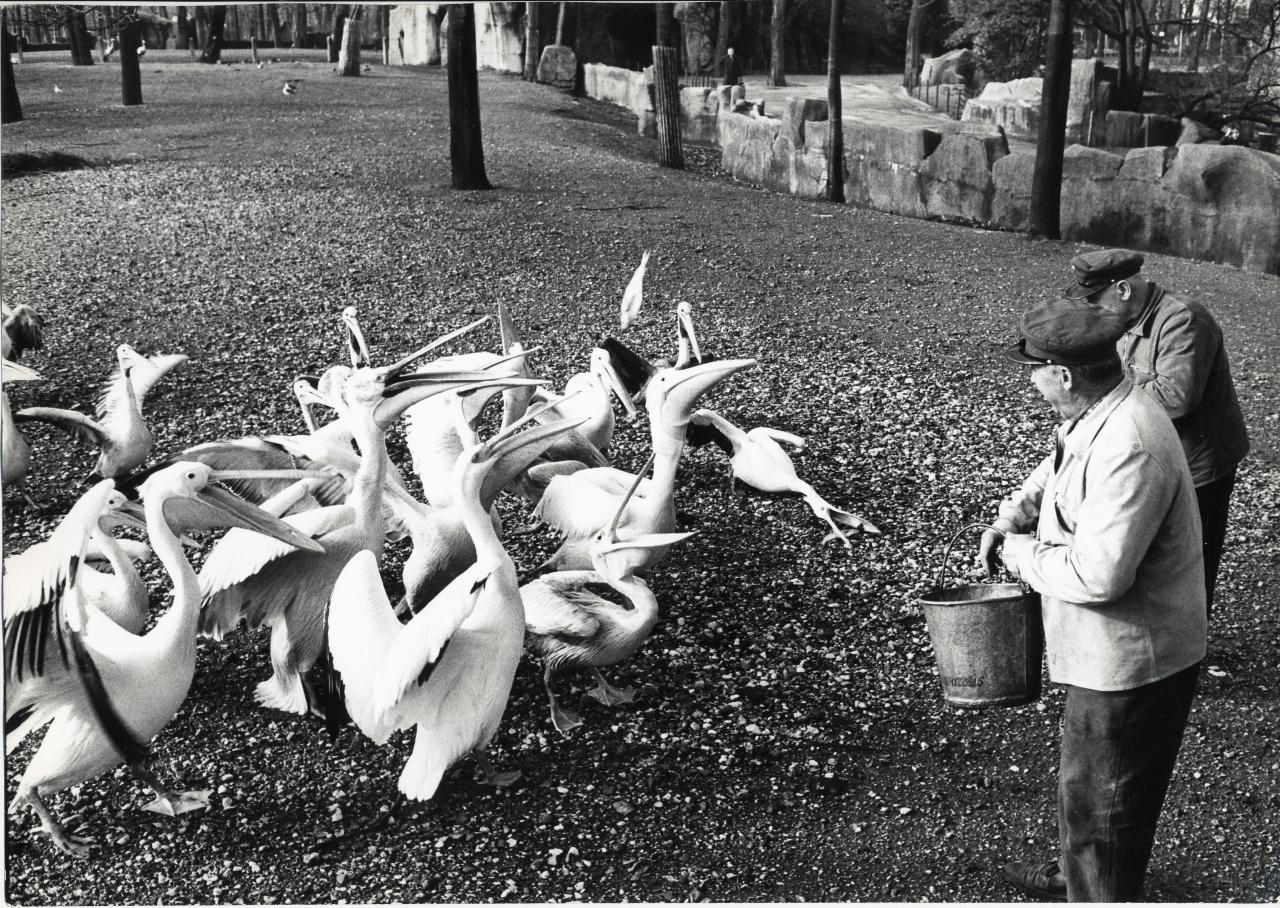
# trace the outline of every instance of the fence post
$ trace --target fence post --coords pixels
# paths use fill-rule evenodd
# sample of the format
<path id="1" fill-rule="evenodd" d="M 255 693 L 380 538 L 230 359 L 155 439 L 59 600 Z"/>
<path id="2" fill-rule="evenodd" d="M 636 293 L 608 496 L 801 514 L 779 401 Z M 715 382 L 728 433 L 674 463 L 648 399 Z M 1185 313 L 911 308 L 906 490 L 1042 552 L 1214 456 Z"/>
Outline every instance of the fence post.
<path id="1" fill-rule="evenodd" d="M 188 38 L 188 44 L 190 55 L 193 59 L 196 55 L 196 40 L 193 38 Z"/>
<path id="2" fill-rule="evenodd" d="M 257 40 L 255 36 L 250 36 L 251 62 L 258 63 L 259 61 L 258 55 Z"/>
<path id="3" fill-rule="evenodd" d="M 659 162 L 661 166 L 677 169 L 684 169 L 683 153 L 680 136 L 680 102 L 678 82 L 678 69 L 675 47 L 653 46 L 654 76 L 654 103 L 659 144 Z"/>

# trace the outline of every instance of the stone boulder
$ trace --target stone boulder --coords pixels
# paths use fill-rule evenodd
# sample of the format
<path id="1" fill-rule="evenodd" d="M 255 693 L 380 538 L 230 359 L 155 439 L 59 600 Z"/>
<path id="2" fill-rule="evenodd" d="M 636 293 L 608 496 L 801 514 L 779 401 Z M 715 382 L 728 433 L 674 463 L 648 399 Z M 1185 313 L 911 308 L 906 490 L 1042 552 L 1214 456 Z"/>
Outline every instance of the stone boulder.
<path id="1" fill-rule="evenodd" d="M 1096 144 L 1092 139 L 1092 135 L 1101 135 L 1110 96 L 1109 84 L 1104 79 L 1104 65 L 1102 60 L 1094 58 L 1072 61 L 1066 130 L 1066 144 Z"/>
<path id="2" fill-rule="evenodd" d="M 1040 105 L 1043 79 L 1038 78 L 1025 78 L 1003 83 L 994 82 L 988 83 L 979 96 L 966 102 L 961 120 L 1001 127 L 1007 135 L 1024 138 L 1034 139 L 1038 133 Z"/>
<path id="3" fill-rule="evenodd" d="M 992 166 L 1010 152 L 1004 131 L 998 126 L 962 122 L 959 129 L 944 136 L 936 149 L 924 162 L 920 169 L 921 194 L 929 217 L 983 224 L 991 222 L 995 187 L 992 177 Z"/>
<path id="4" fill-rule="evenodd" d="M 717 119 L 720 107 L 718 93 L 712 88 L 685 87 L 679 91 L 680 104 L 681 140 L 685 142 L 715 145 L 718 135 Z"/>
<path id="5" fill-rule="evenodd" d="M 717 118 L 718 139 L 722 154 L 722 167 L 729 174 L 742 180 L 780 191 L 790 191 L 790 174 L 790 143 L 783 141 L 784 148 L 778 148 L 781 120 L 754 117 L 723 110 Z"/>
<path id="6" fill-rule="evenodd" d="M 924 59 L 920 76 L 920 84 L 925 85 L 954 84 L 970 84 L 974 73 L 974 67 L 972 53 L 969 49 L 962 48 L 934 57 L 928 57 Z"/>
<path id="7" fill-rule="evenodd" d="M 678 2 L 673 5 L 673 18 L 680 23 L 680 30 L 684 43 L 684 56 L 686 72 L 701 73 L 709 73 L 715 71 L 716 61 L 715 57 L 716 35 L 714 30 L 716 10 L 709 8 L 710 4 L 702 2 Z"/>
<path id="8" fill-rule="evenodd" d="M 1019 150 L 1001 158 L 992 165 L 992 178 L 995 188 L 992 204 L 992 224 L 1002 228 L 1016 230 L 1029 229 L 1032 188 L 1035 160 L 1035 152 L 1031 150 Z"/>
<path id="9" fill-rule="evenodd" d="M 1111 110 L 1107 113 L 1105 124 L 1105 145 L 1109 148 L 1125 148 L 1140 147 L 1144 145 L 1145 129 L 1145 118 L 1141 113 Z"/>
<path id="10" fill-rule="evenodd" d="M 922 218 L 930 216 L 922 194 L 920 168 L 937 149 L 944 138 L 939 130 L 925 127 L 900 127 L 863 123 L 845 123 L 844 144 L 846 156 L 846 199 L 849 203 L 901 215 Z"/>
<path id="11" fill-rule="evenodd" d="M 1182 128 L 1180 121 L 1174 118 L 1157 114 L 1144 114 L 1146 131 L 1143 143 L 1147 146 L 1158 146 L 1175 145 L 1180 137 Z"/>
<path id="12" fill-rule="evenodd" d="M 552 44 L 544 48 L 537 67 L 536 77 L 538 82 L 572 92 L 576 82 L 577 60 L 576 55 L 570 47 Z"/>

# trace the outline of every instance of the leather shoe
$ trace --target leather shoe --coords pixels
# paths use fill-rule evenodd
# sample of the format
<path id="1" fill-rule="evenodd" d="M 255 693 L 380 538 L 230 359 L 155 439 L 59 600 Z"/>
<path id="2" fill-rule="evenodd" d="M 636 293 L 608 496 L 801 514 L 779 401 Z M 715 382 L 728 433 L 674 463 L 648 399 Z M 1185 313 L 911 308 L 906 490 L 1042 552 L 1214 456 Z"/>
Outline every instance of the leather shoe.
<path id="1" fill-rule="evenodd" d="M 1003 874 L 1005 879 L 1033 897 L 1054 901 L 1065 901 L 1067 897 L 1067 887 L 1065 878 L 1061 872 L 1057 863 L 1052 861 L 1047 863 L 1011 862 L 1004 865 Z"/>

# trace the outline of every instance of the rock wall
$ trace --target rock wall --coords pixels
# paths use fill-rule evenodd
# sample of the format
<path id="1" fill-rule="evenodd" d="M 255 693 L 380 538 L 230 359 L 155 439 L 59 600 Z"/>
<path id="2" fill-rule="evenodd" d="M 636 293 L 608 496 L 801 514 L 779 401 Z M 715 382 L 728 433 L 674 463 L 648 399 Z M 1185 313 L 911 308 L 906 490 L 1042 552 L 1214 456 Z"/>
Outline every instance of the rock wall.
<path id="1" fill-rule="evenodd" d="M 1123 154 L 1073 143 L 1065 153 L 1060 226 L 1064 238 L 1221 262 L 1280 275 L 1280 157 L 1245 147 L 1198 144 L 1135 147 Z M 1011 230 L 1028 229 L 1035 154 L 1031 149 L 1011 153 L 1002 127 L 974 121 L 913 127 L 844 122 L 845 195 L 848 203 L 906 216 L 941 219 Z M 682 124 L 690 136 L 713 121 L 725 171 L 739 179 L 804 198 L 826 197 L 828 114 L 824 100 L 787 98 L 781 108 L 764 116 L 736 113 L 723 104 L 716 89 L 686 89 L 681 92 Z M 633 107 L 644 74 L 588 64 L 588 94 Z M 653 117 L 646 86 L 642 114 Z"/>
<path id="2" fill-rule="evenodd" d="M 392 65 L 438 65 L 442 63 L 444 43 L 443 4 L 412 4 L 392 7 L 390 11 L 391 61 Z"/>

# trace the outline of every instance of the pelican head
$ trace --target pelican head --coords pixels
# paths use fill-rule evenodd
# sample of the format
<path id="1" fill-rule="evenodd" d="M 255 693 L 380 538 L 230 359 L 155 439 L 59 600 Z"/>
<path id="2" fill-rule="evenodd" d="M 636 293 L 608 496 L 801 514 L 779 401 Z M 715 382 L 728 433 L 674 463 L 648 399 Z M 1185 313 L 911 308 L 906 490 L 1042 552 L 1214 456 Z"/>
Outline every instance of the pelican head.
<path id="1" fill-rule="evenodd" d="M 701 364 L 702 358 L 692 316 L 692 305 L 686 301 L 682 301 L 676 306 L 677 335 L 680 348 L 680 358 L 685 359 L 683 346 L 687 343 L 695 360 Z"/>
<path id="2" fill-rule="evenodd" d="M 312 377 L 308 376 L 300 376 L 292 382 L 291 389 L 300 407 L 303 419 L 309 433 L 314 434 L 318 427 L 312 412 L 312 407 L 319 404 L 326 404 L 326 398 L 319 393 Z"/>
<path id="3" fill-rule="evenodd" d="M 352 368 L 365 368 L 371 365 L 368 347 L 357 317 L 357 309 L 353 306 L 348 306 L 341 312 L 341 319 L 346 329 L 346 339 L 350 356 Z"/>
<path id="4" fill-rule="evenodd" d="M 597 380 L 607 393 L 612 393 L 621 403 L 629 418 L 634 421 L 638 415 L 637 409 L 630 395 L 625 388 L 609 353 L 602 348 L 596 347 L 591 352 L 589 371 Z"/>
<path id="5" fill-rule="evenodd" d="M 740 359 L 709 362 L 682 370 L 664 369 L 655 374 L 646 387 L 646 405 L 652 422 L 668 428 L 681 428 L 687 426 L 701 398 L 710 390 L 726 378 L 755 364 L 755 359 Z"/>
<path id="6" fill-rule="evenodd" d="M 542 408 L 538 408 L 504 429 L 485 442 L 468 448 L 459 456 L 455 470 L 455 481 L 459 483 L 464 496 L 476 495 L 483 501 L 497 490 L 488 488 L 486 481 L 497 475 L 502 476 L 497 482 L 498 488 L 505 487 L 509 481 L 524 471 L 558 438 L 582 425 L 586 419 L 563 419 L 536 425 L 521 433 L 517 430 L 535 420 Z"/>
<path id="7" fill-rule="evenodd" d="M 236 479 L 266 479 L 301 478 L 307 475 L 302 471 L 242 470 L 216 471 L 206 464 L 188 461 L 174 464 L 151 475 L 138 489 L 143 502 L 159 501 L 165 521 L 175 533 L 230 527 L 240 528 L 264 534 L 298 548 L 322 554 L 323 547 L 288 524 L 213 483 Z"/>
<path id="8" fill-rule="evenodd" d="M 128 527 L 146 531 L 145 513 L 137 503 L 130 501 L 124 493 L 118 490 L 112 490 L 105 498 L 97 526 L 102 532 L 107 532 L 116 527 Z"/>
<path id="9" fill-rule="evenodd" d="M 116 350 L 116 358 L 122 370 L 126 370 L 141 365 L 150 365 L 149 361 L 128 344 L 119 344 Z"/>

